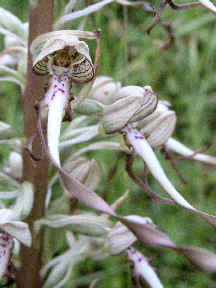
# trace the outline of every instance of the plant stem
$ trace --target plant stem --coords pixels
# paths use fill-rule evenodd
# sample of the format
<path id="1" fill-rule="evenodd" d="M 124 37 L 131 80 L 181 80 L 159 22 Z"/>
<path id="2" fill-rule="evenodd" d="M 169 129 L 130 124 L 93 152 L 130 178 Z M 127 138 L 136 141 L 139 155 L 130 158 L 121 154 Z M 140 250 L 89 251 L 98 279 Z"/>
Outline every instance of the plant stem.
<path id="1" fill-rule="evenodd" d="M 23 181 L 30 181 L 34 187 L 34 203 L 30 216 L 25 220 L 29 225 L 32 231 L 34 221 L 44 215 L 45 199 L 48 186 L 48 173 L 49 163 L 47 157 L 35 164 L 33 163 L 30 155 L 27 151 L 23 151 Z M 41 288 L 41 282 L 39 273 L 41 266 L 41 258 L 43 251 L 43 230 L 35 238 L 33 234 L 33 244 L 31 248 L 29 248 L 22 246 L 20 255 L 21 259 L 21 267 L 17 274 L 17 287 L 24 288 Z M 27 85 L 23 95 L 24 115 L 24 134 L 27 139 L 37 133 L 37 116 L 34 108 L 35 102 L 43 97 L 44 93 L 44 78 L 34 75 L 32 71 L 32 61 L 30 53 L 28 51 L 28 64 Z M 37 0 L 37 6 L 30 6 L 29 17 L 29 37 L 28 48 L 30 47 L 31 43 L 38 35 L 51 31 L 53 22 L 53 0 Z M 36 155 L 40 155 L 42 147 L 41 146 L 39 137 L 36 137 L 33 147 L 33 153 Z"/>

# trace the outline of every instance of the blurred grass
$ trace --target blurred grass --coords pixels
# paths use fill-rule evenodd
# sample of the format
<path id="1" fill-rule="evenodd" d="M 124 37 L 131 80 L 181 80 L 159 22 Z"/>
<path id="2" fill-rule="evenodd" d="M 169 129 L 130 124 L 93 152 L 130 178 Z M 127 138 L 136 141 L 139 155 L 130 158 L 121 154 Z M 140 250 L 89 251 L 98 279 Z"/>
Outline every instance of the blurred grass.
<path id="1" fill-rule="evenodd" d="M 178 120 L 175 137 L 191 148 L 196 149 L 212 141 L 215 136 L 216 92 L 216 48 L 216 17 L 202 7 L 184 11 L 175 11 L 167 7 L 162 15 L 162 19 L 171 23 L 176 40 L 174 45 L 167 51 L 159 52 L 158 47 L 154 44 L 156 40 L 167 40 L 167 35 L 159 25 L 154 28 L 150 36 L 146 35 L 145 31 L 152 21 L 152 17 L 149 13 L 132 8 L 128 8 L 128 48 L 129 52 L 128 85 L 151 85 L 154 91 L 158 94 L 160 99 L 165 99 L 170 101 L 178 116 Z M 149 217 L 179 245 L 184 244 L 208 248 L 215 252 L 215 244 L 216 234 L 213 228 L 199 218 L 179 207 L 171 207 L 161 204 L 159 212 L 150 199 L 129 180 L 124 170 L 124 164 L 121 159 L 118 171 L 110 184 L 99 191 L 107 190 L 107 201 L 111 203 L 129 187 L 131 192 L 128 200 L 119 208 L 118 212 L 123 215 L 136 214 Z M 86 29 L 92 29 L 101 28 L 103 32 L 101 38 L 101 53 L 99 69 L 99 74 L 112 76 L 116 80 L 120 80 L 125 84 L 124 73 L 124 47 L 123 8 L 115 3 L 107 6 L 96 14 L 88 17 Z M 167 161 L 159 156 L 165 169 L 173 183 L 186 199 L 196 207 L 215 215 L 216 197 L 216 172 L 214 168 L 190 161 L 178 162 L 178 168 L 188 182 L 187 186 L 182 185 Z M 216 287 L 216 276 L 203 274 L 195 270 L 186 260 L 172 251 L 147 247 L 137 246 L 148 256 L 153 258 L 152 264 L 156 268 L 165 288 L 191 288 Z M 90 280 L 97 276 L 101 279 L 95 287 L 127 288 L 131 287 L 128 264 L 125 267 L 125 258 L 121 257 L 115 257 L 99 262 L 86 261 L 77 268 L 70 283 L 65 287 L 87 287 Z M 22 130 L 22 116 L 21 99 L 18 88 L 10 84 L 1 83 L 0 90 L 0 119 L 9 123 L 20 131 Z M 27 21 L 27 1 L 17 0 L 14 6 L 14 0 L 0 0 L 0 5 L 18 15 L 23 21 Z M 117 159 L 116 152 L 100 152 L 95 154 L 88 153 L 89 157 L 94 157 L 101 162 L 104 173 L 104 183 L 110 167 Z M 136 170 L 140 176 L 143 172 L 143 163 L 138 159 L 135 164 Z M 153 179 L 149 177 L 152 189 L 157 192 L 164 193 Z M 89 42 L 90 49 L 94 55 L 95 43 Z M 209 151 L 212 156 L 216 154 L 215 144 Z M 77 20 L 70 26 L 73 30 L 81 21 Z M 1 157 L 4 158 L 4 149 L 0 149 Z M 156 6 L 161 2 L 152 1 Z M 93 278 L 89 277 L 88 273 L 93 274 Z M 179 1 L 183 3 L 188 1 Z"/>

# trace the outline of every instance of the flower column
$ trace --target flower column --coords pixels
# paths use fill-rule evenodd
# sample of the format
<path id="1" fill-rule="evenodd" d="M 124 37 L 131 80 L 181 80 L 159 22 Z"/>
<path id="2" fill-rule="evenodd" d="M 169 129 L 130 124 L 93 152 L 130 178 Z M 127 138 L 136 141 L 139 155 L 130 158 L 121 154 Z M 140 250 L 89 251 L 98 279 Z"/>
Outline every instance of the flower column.
<path id="1" fill-rule="evenodd" d="M 35 199 L 32 211 L 27 220 L 31 227 L 36 218 L 43 216 L 44 212 L 44 206 L 47 189 L 48 173 L 48 160 L 44 159 L 38 162 L 36 167 L 33 167 L 31 156 L 24 151 L 23 156 L 23 179 L 33 183 L 35 194 Z M 17 287 L 28 288 L 26 287 L 37 288 L 41 287 L 39 272 L 41 264 L 42 244 L 43 232 L 41 232 L 36 239 L 33 239 L 33 244 L 32 248 L 21 247 L 21 259 L 22 265 L 17 275 Z M 37 119 L 34 107 L 35 101 L 40 99 L 44 95 L 43 86 L 43 78 L 35 75 L 32 71 L 32 60 L 29 52 L 28 61 L 28 67 L 27 86 L 23 96 L 24 114 L 24 127 L 25 137 L 28 138 L 37 132 Z M 53 0 L 37 0 L 39 1 L 31 1 L 38 4 L 30 7 L 29 24 L 29 46 L 36 37 L 41 34 L 52 30 L 53 16 Z M 41 150 L 41 146 L 39 143 L 39 139 L 36 139 L 33 149 L 35 154 L 40 154 Z"/>

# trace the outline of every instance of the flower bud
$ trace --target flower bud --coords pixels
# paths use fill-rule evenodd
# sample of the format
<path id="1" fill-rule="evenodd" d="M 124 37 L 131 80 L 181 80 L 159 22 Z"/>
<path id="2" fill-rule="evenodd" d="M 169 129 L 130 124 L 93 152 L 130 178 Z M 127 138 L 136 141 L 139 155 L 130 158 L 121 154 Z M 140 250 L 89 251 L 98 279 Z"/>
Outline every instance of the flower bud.
<path id="1" fill-rule="evenodd" d="M 7 139 L 12 137 L 16 134 L 15 133 L 12 129 L 10 125 L 4 122 L 0 121 L 0 139 Z"/>
<path id="2" fill-rule="evenodd" d="M 64 167 L 73 177 L 77 179 L 89 188 L 89 189 L 94 190 L 99 186 L 101 179 L 102 175 L 102 171 L 100 166 L 97 161 L 93 159 L 89 160 L 83 157 L 80 157 L 74 160 L 73 160 L 69 158 L 66 162 L 64 166 Z M 65 189 L 66 194 L 71 195 Z"/>
<path id="3" fill-rule="evenodd" d="M 12 67 L 12 68 L 16 66 L 17 62 L 15 58 L 9 54 L 5 53 L 1 53 L 0 56 L 0 65 L 9 66 L 7 67 Z"/>
<path id="4" fill-rule="evenodd" d="M 85 99 L 83 102 L 76 107 L 75 112 L 79 112 L 77 113 L 82 114 L 90 116 L 98 116 L 103 114 L 104 106 L 102 103 L 92 99 Z"/>
<path id="5" fill-rule="evenodd" d="M 140 121 L 136 123 L 136 127 L 140 129 L 141 134 L 143 134 L 146 138 L 150 145 L 155 148 L 160 146 L 166 143 L 171 136 L 174 131 L 176 123 L 176 115 L 174 111 L 170 110 L 169 109 L 170 104 L 168 102 L 164 101 L 159 101 L 159 102 L 155 111 L 155 112 L 150 115 L 141 121 Z"/>
<path id="6" fill-rule="evenodd" d="M 133 233 L 124 225 L 120 222 L 117 222 L 116 224 L 111 230 L 108 234 L 105 241 L 105 249 L 109 251 L 107 252 L 112 255 L 120 254 L 123 251 L 129 247 L 135 242 L 137 241 L 137 239 Z"/>
<path id="7" fill-rule="evenodd" d="M 103 76 L 98 76 L 95 80 L 92 88 L 89 94 L 89 98 L 95 99 L 101 103 L 106 105 L 111 104 L 115 101 L 115 96 L 121 87 L 121 83 L 119 82 L 114 82 L 112 78 L 111 77 Z M 80 94 L 87 93 L 88 87 L 84 87 L 80 92 Z"/>
<path id="8" fill-rule="evenodd" d="M 121 88 L 117 94 L 116 95 L 116 99 L 121 99 L 130 96 L 137 97 L 135 96 L 140 97 L 143 99 L 143 103 L 141 109 L 134 115 L 130 121 L 131 122 L 133 122 L 141 120 L 146 117 L 150 114 L 154 113 L 153 112 L 156 108 L 158 101 L 157 95 L 153 92 L 150 86 L 141 87 L 137 86 L 127 86 L 122 88 Z"/>
<path id="9" fill-rule="evenodd" d="M 4 38 L 4 46 L 6 49 L 10 47 L 16 46 L 20 46 L 21 44 L 19 40 L 19 39 L 12 34 L 6 34 L 6 36 Z M 25 31 L 25 37 L 27 40 L 28 36 L 28 31 L 29 25 L 27 21 L 26 23 L 22 23 L 22 27 L 24 33 Z"/>
<path id="10" fill-rule="evenodd" d="M 60 31 L 56 31 L 44 34 L 41 35 L 34 40 L 31 46 L 31 52 L 33 56 L 33 70 L 36 74 L 43 75 L 52 74 L 54 70 L 56 74 L 60 74 L 64 72 L 67 72 L 72 81 L 79 83 L 84 83 L 90 81 L 94 76 L 94 68 L 89 54 L 89 50 L 87 45 L 84 41 L 80 41 L 77 36 L 74 35 L 73 31 L 67 30 Z"/>
<path id="11" fill-rule="evenodd" d="M 15 152 L 11 152 L 9 158 L 7 166 L 4 169 L 5 172 L 10 175 L 14 178 L 16 179 L 20 179 L 22 175 L 22 157 L 19 153 Z"/>
<path id="12" fill-rule="evenodd" d="M 146 89 L 136 86 L 128 86 L 120 89 L 116 95 L 117 101 L 110 105 L 104 106 L 104 114 L 102 118 L 102 123 L 104 130 L 108 133 L 112 133 L 121 130 L 126 124 L 142 119 L 154 111 L 157 103 L 157 96 L 148 89 Z"/>
<path id="13" fill-rule="evenodd" d="M 0 189 L 7 189 L 9 187 L 13 189 L 13 188 L 17 189 L 15 188 L 19 188 L 19 182 L 17 181 L 13 178 L 6 174 L 7 173 L 0 172 Z"/>
<path id="14" fill-rule="evenodd" d="M 23 146 L 25 142 L 25 139 L 23 138 L 17 138 L 5 139 L 1 140 L 1 135 L 0 137 L 0 144 L 6 146 L 8 148 L 12 149 L 17 152 L 21 153 L 22 151 Z M 12 137 L 13 134 L 10 134 L 12 135 L 8 137 Z M 12 133 L 14 133 L 13 131 Z"/>

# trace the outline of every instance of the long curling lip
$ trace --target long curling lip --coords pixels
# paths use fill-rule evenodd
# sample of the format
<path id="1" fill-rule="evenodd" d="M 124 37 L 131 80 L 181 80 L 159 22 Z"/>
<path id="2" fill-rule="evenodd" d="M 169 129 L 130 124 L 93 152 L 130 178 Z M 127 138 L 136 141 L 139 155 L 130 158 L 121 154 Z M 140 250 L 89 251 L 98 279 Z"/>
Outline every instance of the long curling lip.
<path id="1" fill-rule="evenodd" d="M 165 145 L 167 149 L 168 149 L 181 155 L 185 157 L 185 159 L 187 159 L 196 160 L 207 164 L 216 165 L 216 157 L 200 153 L 196 153 L 196 152 L 190 149 L 180 142 L 176 140 L 173 138 L 169 138 Z"/>
<path id="2" fill-rule="evenodd" d="M 59 140 L 62 120 L 66 105 L 67 105 L 69 97 L 69 80 L 67 75 L 63 75 L 59 77 L 55 75 L 53 77 L 51 86 L 46 95 L 44 100 L 48 103 L 48 111 L 47 134 L 47 138 L 48 152 L 56 162 L 60 165 L 59 150 L 58 148 L 59 144 Z"/>
<path id="3" fill-rule="evenodd" d="M 168 178 L 158 160 L 154 152 L 144 136 L 135 129 L 127 125 L 122 131 L 126 133 L 127 140 L 134 149 L 137 154 L 143 159 L 153 176 L 170 197 L 175 201 L 175 203 L 195 213 L 205 220 L 210 224 L 216 228 L 216 216 L 208 214 L 195 208 L 184 199 L 181 195 L 175 188 Z"/>

